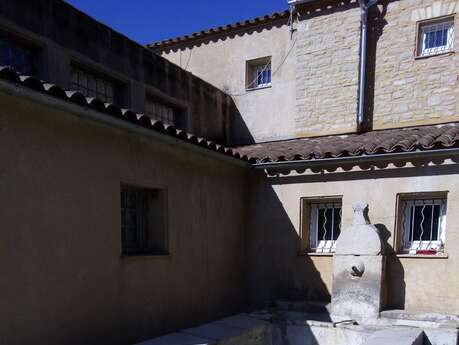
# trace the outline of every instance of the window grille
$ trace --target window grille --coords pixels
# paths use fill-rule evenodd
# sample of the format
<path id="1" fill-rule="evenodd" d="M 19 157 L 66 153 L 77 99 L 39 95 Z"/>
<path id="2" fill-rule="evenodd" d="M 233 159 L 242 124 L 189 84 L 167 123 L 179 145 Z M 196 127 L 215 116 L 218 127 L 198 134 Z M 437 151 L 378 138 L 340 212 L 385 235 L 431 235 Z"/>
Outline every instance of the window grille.
<path id="1" fill-rule="evenodd" d="M 33 50 L 23 45 L 13 41 L 12 40 L 2 36 L 0 36 L 0 65 L 5 66 L 9 66 L 13 68 L 17 71 L 23 74 L 28 75 L 35 75 L 34 66 L 34 54 Z"/>
<path id="2" fill-rule="evenodd" d="M 77 67 L 73 66 L 72 69 L 72 88 L 83 93 L 87 97 L 95 97 L 107 103 L 115 103 L 116 97 L 116 87 L 115 83 L 107 79 L 100 76 Z"/>
<path id="3" fill-rule="evenodd" d="M 167 105 L 163 103 L 157 101 L 151 97 L 147 97 L 145 107 L 145 114 L 149 117 L 153 119 L 158 120 L 167 124 L 174 125 L 174 127 L 177 123 L 177 112 L 175 108 Z"/>
<path id="4" fill-rule="evenodd" d="M 311 249 L 317 252 L 334 252 L 336 243 L 341 231 L 341 219 L 342 207 L 341 202 L 332 202 L 328 203 L 310 203 L 310 241 Z"/>
<path id="5" fill-rule="evenodd" d="M 138 251 L 145 247 L 147 228 L 147 193 L 143 190 L 131 188 L 124 188 L 121 192 L 121 207 L 122 231 L 123 251 L 126 252 Z"/>
<path id="6" fill-rule="evenodd" d="M 428 56 L 448 52 L 453 50 L 454 38 L 454 23 L 452 18 L 447 18 L 445 20 L 421 24 L 420 27 L 420 32 L 419 34 L 420 40 L 419 44 L 420 50 L 417 55 L 424 56 Z"/>
<path id="7" fill-rule="evenodd" d="M 163 254 L 167 253 L 167 237 L 164 202 L 164 196 L 162 190 L 153 190 L 134 187 L 122 186 L 121 191 L 121 218 L 122 248 L 123 254 L 127 255 L 148 254 Z"/>
<path id="8" fill-rule="evenodd" d="M 246 67 L 247 68 L 246 75 L 246 89 L 254 89 L 258 88 L 267 87 L 271 85 L 272 80 L 271 61 L 271 57 L 267 57 L 248 61 L 247 60 Z"/>
<path id="9" fill-rule="evenodd" d="M 255 87 L 265 87 L 271 85 L 271 64 L 269 63 L 265 65 L 259 65 L 255 67 L 256 82 Z"/>
<path id="10" fill-rule="evenodd" d="M 403 250 L 411 254 L 420 254 L 424 252 L 441 252 L 444 246 L 446 219 L 446 199 L 442 198 L 436 199 L 424 199 L 406 200 L 402 201 L 401 206 L 402 213 L 401 236 L 403 243 Z"/>

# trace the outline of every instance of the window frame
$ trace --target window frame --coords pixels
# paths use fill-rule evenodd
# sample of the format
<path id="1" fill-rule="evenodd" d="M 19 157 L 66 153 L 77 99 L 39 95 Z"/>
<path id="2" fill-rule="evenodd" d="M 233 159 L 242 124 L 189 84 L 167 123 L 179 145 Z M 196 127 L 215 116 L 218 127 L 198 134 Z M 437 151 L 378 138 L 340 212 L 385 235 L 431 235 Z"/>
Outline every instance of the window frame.
<path id="1" fill-rule="evenodd" d="M 396 218 L 396 234 L 395 239 L 396 243 L 396 252 L 400 254 L 416 256 L 423 255 L 443 255 L 445 252 L 447 224 L 447 207 L 448 203 L 447 192 L 426 192 L 424 193 L 402 193 L 397 195 Z M 436 205 L 440 205 L 440 215 L 439 213 L 437 240 L 426 240 L 416 241 L 411 235 L 414 230 L 414 212 L 411 216 L 411 211 L 406 207 L 425 205 L 427 206 Z M 431 235 L 433 229 L 434 219 L 432 216 L 431 223 Z M 425 201 L 434 201 L 431 203 L 425 203 Z M 410 212 L 410 219 L 406 216 Z M 410 241 L 410 236 L 414 240 Z M 434 208 L 432 208 L 432 213 L 434 212 Z"/>
<path id="2" fill-rule="evenodd" d="M 254 90 L 272 87 L 273 82 L 272 67 L 272 56 L 266 56 L 264 57 L 248 60 L 246 62 L 246 75 L 245 86 L 246 90 Z M 266 66 L 269 66 L 269 82 L 263 83 L 258 83 L 257 81 L 261 70 L 262 74 L 265 70 L 267 70 Z"/>
<path id="3" fill-rule="evenodd" d="M 71 52 L 69 59 L 67 79 L 68 87 L 71 90 L 82 92 L 73 88 L 72 72 L 74 67 L 93 75 L 111 82 L 114 84 L 115 88 L 114 100 L 113 104 L 125 108 L 129 108 L 131 101 L 131 81 L 124 75 L 103 65 L 89 59 L 85 56 L 76 52 Z M 93 96 L 89 96 L 85 95 L 85 97 L 95 97 Z"/>
<path id="4" fill-rule="evenodd" d="M 318 254 L 333 255 L 336 245 L 336 240 L 320 240 L 317 238 L 318 234 L 318 221 L 317 216 L 313 214 L 313 210 L 319 210 L 318 205 L 333 205 L 333 210 L 339 205 L 341 209 L 340 216 L 339 230 L 341 233 L 342 227 L 342 211 L 343 207 L 342 196 L 328 196 L 326 197 L 305 197 L 300 199 L 300 222 L 301 252 L 311 254 Z"/>
<path id="5" fill-rule="evenodd" d="M 417 22 L 416 29 L 415 58 L 419 59 L 431 57 L 441 55 L 454 53 L 455 39 L 455 15 L 445 15 L 447 16 L 442 16 L 428 19 Z M 451 23 L 452 37 L 446 39 L 451 40 L 451 46 L 446 48 L 437 52 L 438 48 L 426 48 L 430 51 L 424 53 L 423 48 L 423 30 L 425 27 L 429 27 L 442 24 L 448 22 L 452 22 Z M 449 31 L 447 35 L 451 34 Z"/>
<path id="6" fill-rule="evenodd" d="M 0 41 L 2 38 L 11 47 L 26 51 L 30 56 L 31 61 L 30 66 L 30 72 L 21 71 L 16 67 L 11 65 L 9 66 L 13 68 L 19 73 L 25 75 L 29 75 L 33 76 L 38 77 L 42 74 L 42 63 L 43 65 L 42 52 L 43 48 L 42 44 L 33 41 L 27 37 L 19 34 L 13 33 L 0 27 Z"/>
<path id="7" fill-rule="evenodd" d="M 168 219 L 167 207 L 168 203 L 167 198 L 167 190 L 163 188 L 150 188 L 140 187 L 136 185 L 122 183 L 120 186 L 120 222 L 121 256 L 165 256 L 170 255 L 169 246 Z M 146 219 L 140 222 L 144 225 L 143 234 L 138 228 L 136 231 L 140 238 L 138 245 L 133 246 L 127 241 L 123 217 L 126 208 L 126 200 L 123 206 L 123 193 L 129 192 L 142 193 L 147 194 L 146 198 L 150 199 L 150 203 L 147 205 L 143 215 Z M 159 213 L 160 221 L 152 227 L 152 219 L 147 217 L 151 217 L 153 212 Z M 156 209 L 151 201 L 153 198 L 157 202 Z M 156 242 L 155 236 L 161 238 Z M 136 214 L 137 222 L 139 216 Z"/>
<path id="8" fill-rule="evenodd" d="M 157 120 L 169 125 L 172 125 L 178 129 L 187 130 L 187 108 L 165 99 L 152 93 L 147 91 L 145 95 L 144 108 L 143 114 L 153 120 Z M 148 102 L 154 102 L 166 108 L 170 108 L 173 113 L 173 121 L 172 123 L 164 121 L 163 119 L 153 116 L 148 110 Z"/>

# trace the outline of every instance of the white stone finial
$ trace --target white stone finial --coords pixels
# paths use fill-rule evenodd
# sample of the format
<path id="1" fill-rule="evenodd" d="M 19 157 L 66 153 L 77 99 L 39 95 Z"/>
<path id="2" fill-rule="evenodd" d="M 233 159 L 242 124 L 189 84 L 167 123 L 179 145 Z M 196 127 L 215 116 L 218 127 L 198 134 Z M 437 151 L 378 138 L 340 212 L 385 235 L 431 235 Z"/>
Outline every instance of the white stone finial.
<path id="1" fill-rule="evenodd" d="M 353 224 L 356 225 L 363 225 L 368 224 L 364 214 L 365 211 L 368 207 L 368 203 L 364 202 L 357 202 L 352 205 L 354 212 L 354 219 Z"/>

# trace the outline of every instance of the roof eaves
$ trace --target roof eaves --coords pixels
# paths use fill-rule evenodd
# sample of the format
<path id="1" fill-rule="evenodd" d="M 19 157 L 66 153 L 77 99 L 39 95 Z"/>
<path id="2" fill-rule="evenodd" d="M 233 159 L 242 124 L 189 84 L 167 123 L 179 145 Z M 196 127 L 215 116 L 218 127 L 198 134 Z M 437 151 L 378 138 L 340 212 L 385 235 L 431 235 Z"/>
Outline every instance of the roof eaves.
<path id="1" fill-rule="evenodd" d="M 147 47 L 154 50 L 159 50 L 166 49 L 172 46 L 190 42 L 197 40 L 204 39 L 217 34 L 232 33 L 232 32 L 251 27 L 269 23 L 288 18 L 291 13 L 287 10 L 280 12 L 275 12 L 269 15 L 262 16 L 226 25 L 203 30 L 189 34 L 159 41 L 147 44 Z"/>
<path id="2" fill-rule="evenodd" d="M 216 143 L 176 128 L 160 121 L 151 119 L 143 114 L 137 113 L 129 109 L 124 109 L 112 103 L 105 103 L 99 99 L 90 97 L 86 97 L 78 91 L 70 90 L 66 90 L 57 85 L 41 81 L 31 76 L 22 75 L 18 74 L 15 70 L 7 66 L 0 66 L 0 89 L 23 96 L 27 95 L 38 101 L 49 104 L 50 103 L 75 113 L 82 114 L 104 123 L 119 127 L 123 127 L 136 132 L 153 136 L 177 145 L 184 144 L 190 149 L 204 153 L 211 153 L 212 156 L 223 158 L 239 165 L 248 166 L 248 157 L 230 148 L 225 147 Z M 24 87 L 29 92 L 21 92 L 17 85 Z"/>

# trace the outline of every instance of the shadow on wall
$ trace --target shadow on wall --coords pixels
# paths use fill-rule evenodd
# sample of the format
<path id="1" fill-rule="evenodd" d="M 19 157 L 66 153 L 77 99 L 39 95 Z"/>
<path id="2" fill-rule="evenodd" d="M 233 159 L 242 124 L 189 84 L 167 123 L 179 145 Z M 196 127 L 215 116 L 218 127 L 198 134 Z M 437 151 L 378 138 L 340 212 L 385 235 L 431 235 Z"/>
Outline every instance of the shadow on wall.
<path id="1" fill-rule="evenodd" d="M 260 307 L 277 300 L 330 301 L 330 293 L 321 274 L 329 274 L 330 272 L 320 272 L 310 257 L 298 255 L 301 247 L 300 238 L 273 186 L 277 186 L 282 192 L 282 185 L 305 184 L 323 182 L 342 182 L 369 179 L 396 179 L 402 177 L 429 176 L 457 174 L 457 166 L 451 165 L 447 166 L 421 166 L 412 168 L 349 172 L 342 172 L 301 176 L 284 176 L 267 178 L 261 174 L 255 174 L 250 178 L 248 231 L 246 236 L 248 265 L 248 282 L 249 300 L 252 307 Z M 393 241 L 391 232 L 387 228 L 390 224 L 376 224 L 385 245 L 385 251 L 387 256 L 386 269 L 386 309 L 404 309 L 406 296 L 405 272 L 401 262 L 396 253 L 396 249 L 390 245 Z"/>
<path id="2" fill-rule="evenodd" d="M 241 114 L 232 98 L 228 97 L 230 99 L 231 107 L 229 114 L 230 118 L 228 122 L 227 133 L 228 142 L 228 146 L 239 146 L 253 144 L 255 143 L 255 141 Z"/>
<path id="3" fill-rule="evenodd" d="M 385 280 L 383 304 L 385 310 L 398 309 L 405 309 L 405 293 L 406 287 L 405 280 L 404 269 L 398 257 L 397 257 L 395 249 L 388 243 L 391 236 L 390 232 L 384 224 L 375 224 L 384 245 L 384 252 L 386 256 Z"/>
<path id="4" fill-rule="evenodd" d="M 330 294 L 318 271 L 309 257 L 299 255 L 301 247 L 300 237 L 268 179 L 258 175 L 251 178 L 251 187 L 249 209 L 250 216 L 246 242 L 249 271 L 248 281 L 249 298 L 251 307 L 257 308 L 265 306 L 276 300 L 320 301 L 329 302 L 331 298 Z"/>
<path id="5" fill-rule="evenodd" d="M 367 114 L 364 125 L 365 129 L 372 130 L 373 126 L 374 100 L 375 88 L 376 55 L 377 53 L 378 42 L 383 33 L 384 28 L 388 23 L 385 19 L 389 2 L 394 0 L 380 0 L 377 6 L 374 6 L 370 9 L 368 19 L 368 39 L 367 44 L 366 77 L 365 114 Z"/>

